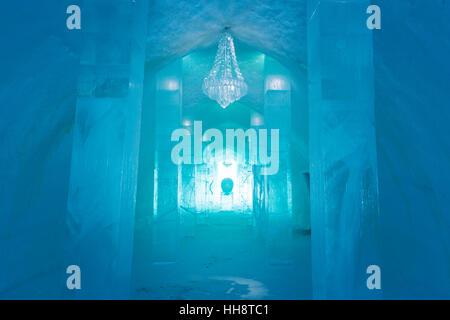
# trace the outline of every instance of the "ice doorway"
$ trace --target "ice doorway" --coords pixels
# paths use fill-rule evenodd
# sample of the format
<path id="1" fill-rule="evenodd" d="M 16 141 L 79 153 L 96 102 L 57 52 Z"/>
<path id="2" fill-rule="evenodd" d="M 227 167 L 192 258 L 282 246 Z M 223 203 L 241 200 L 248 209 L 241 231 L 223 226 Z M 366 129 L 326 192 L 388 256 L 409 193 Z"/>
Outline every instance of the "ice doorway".
<path id="1" fill-rule="evenodd" d="M 291 147 L 292 108 L 308 108 L 298 105 L 294 97 L 293 77 L 288 69 L 272 57 L 237 42 L 236 47 L 240 67 L 250 89 L 245 97 L 224 109 L 201 92 L 201 81 L 213 64 L 215 47 L 198 50 L 159 68 L 147 66 L 145 74 L 134 245 L 132 298 L 142 299 L 307 299 L 312 297 L 311 280 L 311 248 L 310 235 L 302 223 L 309 214 L 309 192 L 305 175 L 297 166 L 295 152 Z M 233 162 L 217 161 L 214 157 L 202 164 L 174 164 L 170 156 L 175 143 L 171 141 L 171 135 L 177 128 L 186 128 L 192 135 L 195 122 L 201 122 L 203 132 L 209 129 L 217 129 L 225 134 L 226 129 L 246 129 L 276 128 L 280 130 L 279 149 L 279 171 L 273 176 L 262 175 L 258 166 L 250 165 L 244 157 Z"/>

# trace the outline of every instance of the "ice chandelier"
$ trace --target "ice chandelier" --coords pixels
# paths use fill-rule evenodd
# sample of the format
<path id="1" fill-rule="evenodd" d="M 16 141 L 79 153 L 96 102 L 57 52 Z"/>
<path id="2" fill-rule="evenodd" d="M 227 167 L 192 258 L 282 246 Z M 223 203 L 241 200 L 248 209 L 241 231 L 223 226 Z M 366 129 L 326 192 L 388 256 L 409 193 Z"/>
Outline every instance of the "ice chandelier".
<path id="1" fill-rule="evenodd" d="M 241 73 L 236 58 L 234 44 L 232 36 L 228 32 L 224 32 L 220 39 L 215 59 L 214 64 L 208 76 L 204 78 L 202 87 L 203 93 L 211 99 L 215 100 L 220 104 L 222 108 L 226 108 L 230 104 L 238 100 L 247 94 L 247 86 Z"/>

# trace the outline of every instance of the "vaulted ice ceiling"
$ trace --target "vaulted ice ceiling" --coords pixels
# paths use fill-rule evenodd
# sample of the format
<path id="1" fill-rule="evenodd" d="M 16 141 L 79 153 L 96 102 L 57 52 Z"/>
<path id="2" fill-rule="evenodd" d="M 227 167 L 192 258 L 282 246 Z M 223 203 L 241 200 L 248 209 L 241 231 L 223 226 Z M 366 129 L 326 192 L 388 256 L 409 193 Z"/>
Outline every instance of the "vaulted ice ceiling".
<path id="1" fill-rule="evenodd" d="M 272 0 L 234 1 L 213 0 L 191 1 L 154 0 L 150 5 L 148 25 L 147 60 L 149 64 L 158 65 L 168 60 L 181 57 L 195 49 L 215 45 L 221 32 L 225 27 L 229 27 L 236 41 L 240 41 L 283 62 L 287 66 L 304 69 L 306 61 L 306 0 L 276 2 Z"/>

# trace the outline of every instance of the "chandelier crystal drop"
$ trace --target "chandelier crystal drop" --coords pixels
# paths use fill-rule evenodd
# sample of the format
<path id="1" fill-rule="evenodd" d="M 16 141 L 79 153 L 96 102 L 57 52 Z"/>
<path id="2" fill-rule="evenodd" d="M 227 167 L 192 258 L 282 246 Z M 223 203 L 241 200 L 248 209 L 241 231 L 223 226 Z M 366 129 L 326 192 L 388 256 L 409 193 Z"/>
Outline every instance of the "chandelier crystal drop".
<path id="1" fill-rule="evenodd" d="M 236 58 L 234 44 L 232 36 L 227 32 L 222 34 L 219 43 L 218 48 L 213 66 L 208 76 L 204 78 L 202 87 L 203 93 L 211 99 L 216 100 L 222 108 L 226 108 L 230 104 L 238 100 L 247 94 L 248 88 L 240 71 Z"/>

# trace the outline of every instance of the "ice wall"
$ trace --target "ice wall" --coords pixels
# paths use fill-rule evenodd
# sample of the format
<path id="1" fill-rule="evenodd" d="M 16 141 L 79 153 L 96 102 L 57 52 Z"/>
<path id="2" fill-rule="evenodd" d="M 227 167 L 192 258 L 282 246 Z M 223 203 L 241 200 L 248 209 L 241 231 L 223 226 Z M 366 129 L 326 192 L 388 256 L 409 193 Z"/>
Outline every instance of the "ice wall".
<path id="1" fill-rule="evenodd" d="M 2 150 L 0 154 L 0 299 L 27 298 L 31 299 L 58 298 L 63 288 L 65 268 L 62 260 L 67 233 L 65 225 L 66 209 L 72 139 L 72 130 L 76 99 L 76 83 L 79 61 L 77 45 L 79 39 L 77 33 L 69 34 L 59 23 L 64 27 L 64 19 L 55 19 L 59 12 L 65 12 L 65 1 L 38 3 L 19 3 L 3 2 L 0 9 L 4 14 L 0 31 L 4 44 L 1 51 L 0 67 L 1 71 L 0 86 L 0 143 Z"/>
<path id="2" fill-rule="evenodd" d="M 447 184 L 450 179 L 449 152 L 450 148 L 449 131 L 450 118 L 448 81 L 450 77 L 450 65 L 447 58 L 450 48 L 450 3 L 446 1 L 382 1 L 377 1 L 382 9 L 382 29 L 374 33 L 375 107 L 379 177 L 382 252 L 384 294 L 386 298 L 446 298 L 450 298 L 450 212 L 449 208 L 450 192 Z"/>
<path id="3" fill-rule="evenodd" d="M 372 34 L 365 26 L 365 16 L 362 14 L 368 6 L 368 1 L 310 0 L 308 4 L 308 60 L 310 127 L 311 215 L 313 268 L 313 290 L 315 298 L 328 299 L 378 298 L 381 291 L 369 290 L 366 286 L 366 268 L 371 265 L 380 265 L 377 249 L 378 223 L 378 200 L 376 150 L 374 119 Z"/>
<path id="4" fill-rule="evenodd" d="M 125 298 L 129 296 L 132 258 L 138 159 L 144 67 L 144 52 L 145 48 L 147 1 L 121 2 L 111 6 L 109 1 L 97 1 L 84 4 L 85 24 L 81 58 L 81 71 L 78 82 L 78 94 L 74 130 L 73 149 L 72 154 L 67 223 L 70 233 L 66 262 L 80 266 L 86 286 L 82 290 L 66 293 L 69 298 Z"/>

